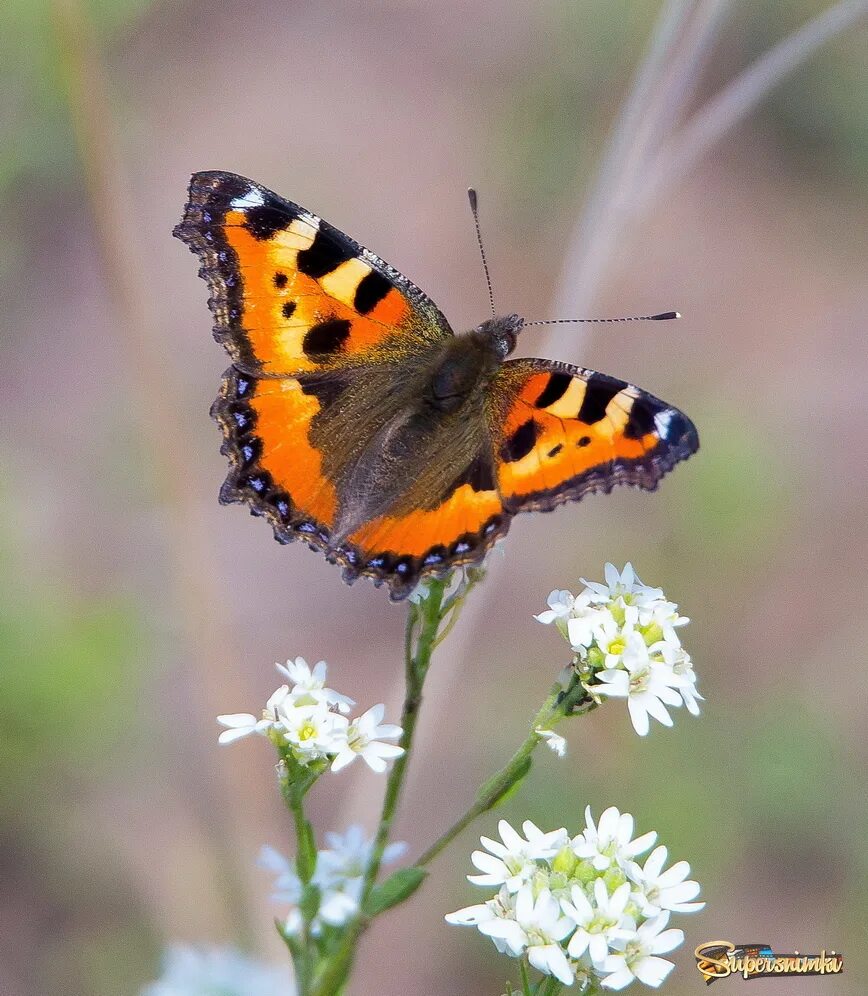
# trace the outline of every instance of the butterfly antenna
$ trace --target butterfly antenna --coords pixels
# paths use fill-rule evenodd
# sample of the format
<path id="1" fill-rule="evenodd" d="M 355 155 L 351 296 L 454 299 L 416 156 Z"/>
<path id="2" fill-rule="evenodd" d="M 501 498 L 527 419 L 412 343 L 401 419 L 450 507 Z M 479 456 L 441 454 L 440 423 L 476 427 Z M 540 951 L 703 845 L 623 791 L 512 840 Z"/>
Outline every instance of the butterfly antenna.
<path id="1" fill-rule="evenodd" d="M 490 307 L 491 307 L 492 317 L 496 317 L 496 313 L 490 275 L 483 243 L 481 233 L 478 215 L 478 207 L 477 192 L 473 187 L 467 189 L 470 206 L 473 216 L 478 244 L 481 256 L 487 284 Z"/>
<path id="2" fill-rule="evenodd" d="M 682 317 L 678 311 L 669 311 L 652 315 L 608 318 L 568 319 L 525 321 L 524 327 L 531 326 L 570 323 L 611 323 L 641 321 L 661 321 L 678 319 Z"/>

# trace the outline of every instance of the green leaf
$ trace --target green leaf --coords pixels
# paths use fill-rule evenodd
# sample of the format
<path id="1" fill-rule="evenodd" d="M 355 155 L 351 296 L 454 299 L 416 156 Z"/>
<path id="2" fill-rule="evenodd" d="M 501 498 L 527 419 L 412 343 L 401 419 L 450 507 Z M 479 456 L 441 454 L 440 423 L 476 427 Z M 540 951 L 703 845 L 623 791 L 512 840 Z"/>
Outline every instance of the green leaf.
<path id="1" fill-rule="evenodd" d="M 531 769 L 532 760 L 529 754 L 511 771 L 507 773 L 499 773 L 481 786 L 477 794 L 479 800 L 488 803 L 488 808 L 494 808 L 510 798 L 516 791 Z"/>
<path id="2" fill-rule="evenodd" d="M 373 889 L 365 905 L 365 912 L 368 917 L 373 917 L 404 901 L 412 895 L 425 879 L 428 873 L 425 869 L 418 867 L 409 867 L 397 871 L 381 884 Z"/>
<path id="3" fill-rule="evenodd" d="M 276 917 L 274 921 L 276 930 L 286 945 L 290 952 L 295 963 L 301 952 L 301 948 L 296 937 L 286 931 L 285 924 L 286 922 Z"/>

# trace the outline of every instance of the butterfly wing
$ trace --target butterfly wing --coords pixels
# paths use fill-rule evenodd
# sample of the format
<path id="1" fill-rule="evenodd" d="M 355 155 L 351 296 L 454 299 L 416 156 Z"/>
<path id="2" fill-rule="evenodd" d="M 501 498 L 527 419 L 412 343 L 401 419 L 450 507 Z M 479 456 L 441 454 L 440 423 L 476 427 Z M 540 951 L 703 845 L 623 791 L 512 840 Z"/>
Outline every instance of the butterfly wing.
<path id="1" fill-rule="evenodd" d="M 211 171 L 193 174 L 185 216 L 173 232 L 202 260 L 200 274 L 210 286 L 215 338 L 224 345 L 238 368 L 252 375 L 288 376 L 371 363 L 393 363 L 436 344 L 453 334 L 445 318 L 425 294 L 390 265 L 312 213 L 248 179 L 227 172 Z"/>
<path id="2" fill-rule="evenodd" d="M 337 521 L 345 490 L 340 467 L 353 464 L 353 457 L 336 451 L 341 439 L 363 452 L 365 441 L 395 413 L 386 406 L 373 406 L 365 401 L 371 393 L 374 370 L 353 369 L 280 378 L 256 378 L 233 366 L 226 374 L 212 412 L 224 430 L 223 451 L 230 460 L 230 472 L 221 490 L 221 502 L 245 502 L 254 513 L 268 518 L 278 542 L 301 540 L 343 566 L 347 583 L 364 574 L 388 585 L 393 601 L 405 598 L 424 575 L 441 575 L 457 565 L 478 562 L 496 539 L 507 531 L 509 519 L 499 496 L 482 409 L 476 418 L 455 415 L 454 424 L 439 425 L 414 472 L 407 475 L 402 500 L 387 512 L 364 522 L 347 535 L 338 535 Z M 457 466 L 450 469 L 442 443 L 448 438 Z"/>
<path id="3" fill-rule="evenodd" d="M 547 510 L 597 491 L 610 492 L 615 485 L 626 484 L 653 491 L 667 471 L 699 449 L 696 428 L 682 412 L 636 387 L 618 379 L 560 362 L 536 359 L 517 359 L 504 363 L 491 386 L 488 416 L 497 470 L 498 488 L 507 512 Z"/>

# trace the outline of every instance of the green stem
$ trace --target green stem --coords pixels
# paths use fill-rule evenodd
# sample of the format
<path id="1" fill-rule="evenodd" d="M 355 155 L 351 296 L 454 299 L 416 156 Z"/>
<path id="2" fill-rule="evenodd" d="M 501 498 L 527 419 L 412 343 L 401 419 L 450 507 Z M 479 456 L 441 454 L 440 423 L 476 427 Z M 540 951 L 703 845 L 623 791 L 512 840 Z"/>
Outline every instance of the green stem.
<path id="1" fill-rule="evenodd" d="M 545 983 L 541 990 L 541 996 L 556 996 L 562 990 L 562 985 L 559 980 L 552 976 L 550 976 Z"/>
<path id="2" fill-rule="evenodd" d="M 400 743 L 405 752 L 396 759 L 388 777 L 381 816 L 369 863 L 363 880 L 362 905 L 369 896 L 377 877 L 389 838 L 407 768 L 418 716 L 421 706 L 423 685 L 429 667 L 441 620 L 441 608 L 446 585 L 445 581 L 438 580 L 430 583 L 428 595 L 417 609 L 413 606 L 408 617 L 407 628 L 410 633 L 406 646 L 406 694 L 401 717 L 402 737 Z M 417 613 L 421 623 L 414 653 L 412 647 L 412 632 L 415 628 Z"/>
<path id="3" fill-rule="evenodd" d="M 532 996 L 528 967 L 526 960 L 522 959 L 520 963 L 520 970 L 523 996 Z"/>
<path id="4" fill-rule="evenodd" d="M 429 847 L 416 862 L 416 866 L 425 867 L 471 823 L 478 817 L 492 809 L 503 797 L 524 775 L 529 767 L 531 756 L 541 739 L 536 730 L 553 726 L 570 710 L 573 715 L 589 711 L 596 706 L 591 701 L 584 710 L 575 708 L 585 701 L 585 691 L 578 685 L 565 696 L 560 685 L 556 684 L 552 689 L 549 696 L 531 722 L 528 736 L 504 767 L 483 784 L 476 801 L 466 813 L 462 816 Z"/>
<path id="5" fill-rule="evenodd" d="M 410 606 L 405 633 L 405 656 L 406 690 L 401 722 L 403 732 L 400 745 L 405 751 L 394 763 L 388 777 L 380 820 L 362 885 L 361 912 L 346 928 L 341 944 L 317 978 L 311 991 L 314 996 L 332 996 L 343 986 L 351 968 L 358 939 L 371 921 L 364 913 L 365 904 L 371 893 L 381 866 L 405 777 L 422 698 L 422 691 L 444 613 L 443 602 L 448 580 L 429 581 L 427 594 L 419 604 Z M 449 607 L 455 614 L 455 606 L 450 603 Z"/>
<path id="6" fill-rule="evenodd" d="M 307 868 L 307 862 L 301 857 L 307 850 L 308 824 L 303 812 L 303 796 L 283 777 L 281 781 L 282 794 L 293 817 L 296 836 L 296 868 L 303 887 L 308 885 L 314 870 Z M 312 969 L 311 962 L 310 923 L 305 912 L 302 917 L 301 934 L 298 954 L 294 959 L 297 988 L 299 996 L 308 996 Z"/>

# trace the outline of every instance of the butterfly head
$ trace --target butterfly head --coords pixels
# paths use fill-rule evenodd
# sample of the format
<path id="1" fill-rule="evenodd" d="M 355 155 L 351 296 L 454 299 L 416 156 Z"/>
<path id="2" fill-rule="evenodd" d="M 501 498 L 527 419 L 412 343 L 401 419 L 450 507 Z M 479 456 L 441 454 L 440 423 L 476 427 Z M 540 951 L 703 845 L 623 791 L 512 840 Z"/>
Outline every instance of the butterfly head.
<path id="1" fill-rule="evenodd" d="M 497 355 L 502 360 L 512 353 L 517 343 L 517 337 L 524 325 L 524 319 L 515 313 L 507 316 L 496 317 L 488 320 L 476 327 L 475 332 L 485 337 Z"/>

